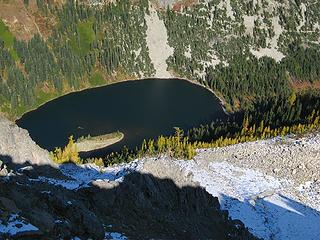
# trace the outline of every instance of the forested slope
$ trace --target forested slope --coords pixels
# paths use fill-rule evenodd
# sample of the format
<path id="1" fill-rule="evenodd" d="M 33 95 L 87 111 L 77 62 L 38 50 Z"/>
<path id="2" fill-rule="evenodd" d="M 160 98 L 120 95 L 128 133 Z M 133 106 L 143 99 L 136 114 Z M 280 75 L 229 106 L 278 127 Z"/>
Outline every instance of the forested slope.
<path id="1" fill-rule="evenodd" d="M 62 93 L 103 84 L 120 79 L 135 78 L 152 75 L 155 71 L 149 57 L 145 38 L 146 28 L 144 16 L 148 11 L 148 2 L 144 0 L 132 4 L 129 0 L 120 1 L 115 4 L 106 5 L 102 8 L 68 1 L 63 5 L 48 1 L 38 0 L 36 8 L 37 14 L 41 14 L 48 27 L 52 28 L 52 33 L 46 38 L 37 33 L 27 40 L 14 38 L 7 26 L 1 20 L 0 25 L 0 106 L 2 111 L 7 112 L 12 116 L 16 116 L 41 103 Z M 49 22 L 53 17 L 57 23 L 53 26 L 49 26 Z M 31 1 L 24 1 L 27 10 Z"/>
<path id="2" fill-rule="evenodd" d="M 292 93 L 293 87 L 303 83 L 319 84 L 320 63 L 319 46 L 320 35 L 319 14 L 320 5 L 319 1 L 297 1 L 293 0 L 283 1 L 272 0 L 244 1 L 233 0 L 225 1 L 215 0 L 211 1 L 201 1 L 197 4 L 192 5 L 182 4 L 176 4 L 166 10 L 163 15 L 169 34 L 169 44 L 175 48 L 173 56 L 168 59 L 169 67 L 184 77 L 197 79 L 207 85 L 223 97 L 231 109 L 250 108 L 255 100 L 265 100 L 270 97 L 289 97 Z"/>
<path id="3" fill-rule="evenodd" d="M 87 88 L 125 79 L 155 76 L 156 70 L 151 60 L 147 42 L 147 27 L 146 15 L 150 15 L 150 8 L 157 10 L 158 15 L 166 26 L 168 37 L 166 44 L 174 51 L 166 61 L 171 75 L 197 80 L 213 90 L 224 100 L 228 110 L 252 110 L 255 104 L 277 99 L 292 102 L 296 95 L 313 90 L 316 95 L 319 91 L 320 59 L 319 43 L 320 37 L 320 3 L 316 1 L 297 0 L 281 1 L 250 0 L 174 1 L 123 0 L 113 1 L 77 1 L 39 0 L 10 1 L 0 0 L 0 111 L 14 118 L 50 99 L 71 91 Z"/>

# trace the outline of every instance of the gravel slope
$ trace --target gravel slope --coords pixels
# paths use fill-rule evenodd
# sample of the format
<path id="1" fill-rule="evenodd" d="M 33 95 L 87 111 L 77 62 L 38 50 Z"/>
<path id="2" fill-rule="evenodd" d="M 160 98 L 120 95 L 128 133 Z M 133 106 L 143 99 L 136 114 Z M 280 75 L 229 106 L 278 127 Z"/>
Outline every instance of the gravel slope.
<path id="1" fill-rule="evenodd" d="M 193 161 L 178 161 L 177 165 L 185 172 L 185 176 L 193 175 L 193 180 L 197 182 L 214 196 L 218 196 L 222 208 L 229 210 L 232 219 L 241 219 L 253 234 L 264 239 L 319 239 L 320 231 L 320 133 L 299 138 L 289 137 L 284 139 L 278 138 L 235 145 L 223 148 L 201 150 Z"/>
<path id="2" fill-rule="evenodd" d="M 168 37 L 167 30 L 163 21 L 159 17 L 155 9 L 150 4 L 150 15 L 146 15 L 145 18 L 147 26 L 148 26 L 146 39 L 149 50 L 149 55 L 152 62 L 156 71 L 156 73 L 154 77 L 159 78 L 171 78 L 172 76 L 167 69 L 167 65 L 166 61 L 169 57 L 169 56 L 173 54 L 173 49 L 168 44 Z"/>

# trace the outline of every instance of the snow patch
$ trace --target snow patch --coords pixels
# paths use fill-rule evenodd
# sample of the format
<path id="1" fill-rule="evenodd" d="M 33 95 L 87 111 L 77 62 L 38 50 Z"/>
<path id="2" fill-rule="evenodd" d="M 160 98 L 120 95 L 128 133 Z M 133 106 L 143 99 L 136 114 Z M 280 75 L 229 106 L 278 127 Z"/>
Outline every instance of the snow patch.
<path id="1" fill-rule="evenodd" d="M 74 164 L 64 164 L 59 167 L 60 170 L 65 176 L 71 179 L 57 179 L 40 176 L 36 179 L 30 179 L 30 181 L 35 181 L 46 182 L 53 185 L 61 186 L 67 189 L 72 190 L 78 189 L 80 188 L 89 187 L 90 183 L 94 181 L 115 181 L 122 182 L 125 175 L 131 172 L 139 170 L 143 161 L 133 161 L 133 162 L 112 167 L 107 167 L 101 168 L 93 164 L 76 165 Z"/>
<path id="2" fill-rule="evenodd" d="M 209 61 L 205 61 L 201 60 L 200 63 L 202 64 L 203 68 L 203 70 L 202 71 L 196 70 L 194 72 L 198 77 L 204 80 L 206 76 L 206 68 L 210 66 L 212 66 L 214 68 L 221 63 L 223 63 L 226 67 L 227 65 L 227 63 L 226 62 L 222 62 L 219 58 L 215 53 L 213 50 L 209 50 L 207 54 L 207 55 L 210 59 Z"/>
<path id="3" fill-rule="evenodd" d="M 198 182 L 203 187 L 212 195 L 218 197 L 222 209 L 228 210 L 231 218 L 241 220 L 252 233 L 258 237 L 265 239 L 273 239 L 277 240 L 290 239 L 317 239 L 320 234 L 320 213 L 313 209 L 306 206 L 302 203 L 296 201 L 287 193 L 287 189 L 293 187 L 293 182 L 285 179 L 279 179 L 265 174 L 255 170 L 241 168 L 227 162 L 219 162 L 213 161 L 206 165 L 200 161 L 178 161 L 177 163 L 187 176 L 191 173 L 194 181 Z"/>
<path id="4" fill-rule="evenodd" d="M 259 48 L 258 50 L 250 49 L 250 52 L 259 59 L 260 58 L 266 56 L 272 58 L 278 62 L 279 62 L 286 56 L 283 53 L 274 48 Z"/>
<path id="5" fill-rule="evenodd" d="M 246 29 L 246 34 L 252 36 L 253 36 L 254 22 L 257 18 L 257 16 L 251 16 L 245 15 L 243 16 L 244 20 L 244 25 Z"/>
<path id="6" fill-rule="evenodd" d="M 13 236 L 17 235 L 19 233 L 26 232 L 39 231 L 39 229 L 33 225 L 20 218 L 19 215 L 15 214 L 11 214 L 8 219 L 8 221 L 5 221 L 0 219 L 0 234 L 4 234 L 8 235 Z"/>
<path id="7" fill-rule="evenodd" d="M 218 5 L 219 8 L 221 9 L 225 9 L 226 11 L 227 17 L 229 17 L 232 19 L 230 20 L 235 20 L 234 14 L 233 10 L 231 6 L 230 0 L 222 0 Z"/>
<path id="8" fill-rule="evenodd" d="M 272 24 L 275 35 L 274 36 L 272 39 L 267 39 L 267 45 L 271 46 L 268 48 L 261 48 L 257 50 L 250 49 L 251 53 L 257 57 L 258 58 L 260 58 L 264 56 L 267 56 L 274 59 L 278 62 L 282 60 L 285 56 L 283 53 L 278 50 L 278 41 L 280 37 L 284 30 L 283 31 L 282 27 L 279 22 L 279 18 L 278 16 L 272 18 Z"/>
<path id="9" fill-rule="evenodd" d="M 306 18 L 305 14 L 307 10 L 307 8 L 305 4 L 306 3 L 301 3 L 300 9 L 301 11 L 301 21 L 297 29 L 299 30 L 297 31 L 300 31 L 302 27 L 306 24 Z"/>
<path id="10" fill-rule="evenodd" d="M 81 238 L 80 238 L 76 236 L 77 237 L 74 237 L 70 240 L 81 240 Z"/>
<path id="11" fill-rule="evenodd" d="M 106 232 L 105 235 L 105 240 L 127 240 L 128 238 L 124 235 L 120 233 L 116 232 Z"/>
<path id="12" fill-rule="evenodd" d="M 135 54 L 135 59 L 138 59 L 140 55 L 141 51 L 141 48 L 137 49 L 139 50 L 133 50 L 134 56 Z"/>
<path id="13" fill-rule="evenodd" d="M 185 57 L 190 58 L 192 57 L 190 45 L 189 44 L 187 51 L 184 53 Z"/>
<path id="14" fill-rule="evenodd" d="M 300 196 L 303 196 L 309 202 L 315 203 L 311 205 L 317 210 L 320 211 L 320 196 L 319 192 L 320 186 L 320 182 L 319 180 L 317 181 L 308 181 L 305 183 L 298 186 L 297 189 L 300 194 Z"/>

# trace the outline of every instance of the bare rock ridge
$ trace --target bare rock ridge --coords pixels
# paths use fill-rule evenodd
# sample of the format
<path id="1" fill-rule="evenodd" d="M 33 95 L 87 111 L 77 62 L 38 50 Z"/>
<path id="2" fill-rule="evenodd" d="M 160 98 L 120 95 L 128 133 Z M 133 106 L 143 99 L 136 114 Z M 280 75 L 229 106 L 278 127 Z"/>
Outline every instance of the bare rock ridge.
<path id="1" fill-rule="evenodd" d="M 20 128 L 5 118 L 0 116 L 0 155 L 2 155 L 2 161 L 6 162 L 5 156 L 10 156 L 11 160 L 9 162 L 18 165 L 23 165 L 27 162 L 33 165 L 45 165 L 56 166 L 50 159 L 47 151 L 42 149 L 30 138 L 29 133 L 25 130 Z"/>
<path id="2" fill-rule="evenodd" d="M 39 176 L 34 178 L 40 167 L 34 167 L 33 174 L 14 175 L 4 182 L 0 181 L 0 195 L 5 196 L 0 199 L 1 218 L 0 229 L 0 237 L 10 237 L 10 235 L 1 234 L 1 226 L 13 220 L 15 224 L 19 219 L 29 226 L 30 230 L 25 232 L 21 231 L 14 235 L 18 239 L 55 239 L 59 238 L 70 239 L 77 237 L 81 239 L 105 239 L 108 233 L 120 232 L 130 239 L 256 239 L 247 230 L 241 222 L 229 220 L 227 211 L 221 211 L 218 200 L 207 193 L 204 189 L 193 184 L 188 187 L 185 180 L 184 186 L 180 188 L 172 180 L 165 178 L 161 179 L 149 174 L 135 172 L 127 173 L 122 182 L 116 181 L 97 181 L 90 184 L 86 187 L 71 190 L 57 185 L 39 181 Z M 58 171 L 56 168 L 51 171 Z"/>
<path id="3" fill-rule="evenodd" d="M 56 166 L 49 160 L 48 153 L 36 145 L 30 138 L 27 132 L 1 117 L 0 126 L 0 159 L 4 161 L 0 165 L 0 239 L 114 239 L 114 236 L 124 236 L 120 239 L 256 239 L 239 220 L 229 220 L 228 211 L 221 211 L 218 200 L 192 181 L 190 177 L 185 177 L 180 169 L 175 169 L 172 160 L 146 159 L 114 167 L 102 168 L 92 165 L 77 166 L 72 164 Z"/>

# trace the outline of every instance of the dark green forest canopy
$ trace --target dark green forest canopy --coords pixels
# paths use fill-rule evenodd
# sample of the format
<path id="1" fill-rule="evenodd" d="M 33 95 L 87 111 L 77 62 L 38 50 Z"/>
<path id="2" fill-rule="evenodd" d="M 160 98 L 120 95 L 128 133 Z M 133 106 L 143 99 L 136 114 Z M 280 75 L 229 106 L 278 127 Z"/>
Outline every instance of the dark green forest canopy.
<path id="1" fill-rule="evenodd" d="M 128 0 L 119 1 L 115 4 L 111 4 L 101 8 L 75 4 L 73 1 L 68 1 L 61 8 L 44 1 L 38 0 L 37 5 L 44 16 L 54 16 L 58 21 L 49 38 L 45 39 L 37 34 L 28 42 L 14 39 L 8 28 L 0 21 L 0 110 L 7 113 L 14 118 L 50 99 L 64 93 L 93 86 L 106 84 L 108 80 L 113 80 L 120 75 L 137 78 L 142 77 L 142 75 L 151 76 L 155 71 L 148 54 L 147 44 L 145 39 L 146 27 L 144 16 L 148 10 L 148 4 L 147 0 L 141 0 L 133 4 Z M 139 56 L 134 54 L 139 51 Z"/>
<path id="2" fill-rule="evenodd" d="M 167 60 L 168 68 L 178 76 L 196 80 L 215 91 L 225 102 L 228 110 L 253 110 L 257 104 L 272 99 L 292 102 L 292 98 L 304 92 L 295 93 L 295 83 L 307 87 L 302 90 L 318 89 L 320 77 L 320 50 L 319 46 L 320 32 L 320 3 L 316 1 L 298 1 L 290 0 L 288 5 L 278 0 L 275 9 L 269 1 L 259 1 L 255 4 L 251 1 L 230 0 L 232 13 L 228 12 L 224 2 L 214 1 L 200 1 L 195 5 L 178 9 L 174 6 L 158 9 L 158 15 L 165 23 L 168 35 L 168 43 L 175 51 Z M 30 41 L 16 40 L 4 22 L 0 21 L 0 111 L 8 114 L 11 118 L 15 118 L 49 100 L 68 92 L 127 78 L 153 77 L 156 72 L 150 58 L 146 40 L 147 30 L 145 15 L 149 13 L 150 3 L 146 0 L 119 0 L 106 5 L 94 6 L 67 1 L 64 5 L 57 6 L 49 1 L 37 0 L 39 12 L 45 18 L 54 18 L 56 22 L 49 37 L 45 38 L 36 33 Z M 272 49 L 282 57 L 275 59 L 271 56 L 261 57 L 254 53 L 263 49 Z M 252 29 L 248 29 L 248 24 L 252 20 Z"/>

